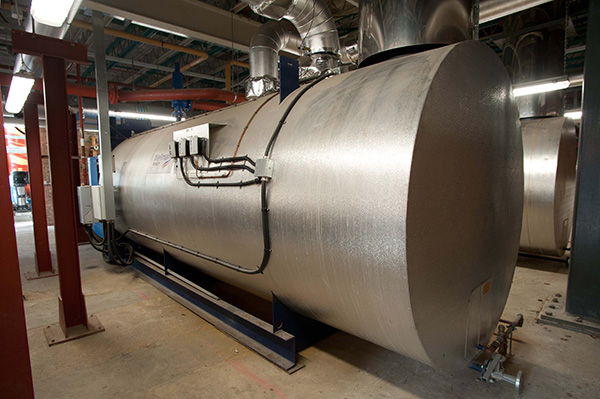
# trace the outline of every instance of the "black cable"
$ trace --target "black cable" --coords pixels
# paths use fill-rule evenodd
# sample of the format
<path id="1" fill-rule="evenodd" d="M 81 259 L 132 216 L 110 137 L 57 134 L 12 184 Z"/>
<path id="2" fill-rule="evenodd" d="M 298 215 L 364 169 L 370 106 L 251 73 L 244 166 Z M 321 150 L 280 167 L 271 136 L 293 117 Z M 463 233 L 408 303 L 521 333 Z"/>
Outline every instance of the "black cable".
<path id="1" fill-rule="evenodd" d="M 91 227 L 88 225 L 84 225 L 84 229 L 88 237 L 89 241 L 93 248 L 101 252 L 104 252 L 104 247 L 103 249 L 104 244 L 104 240 L 98 241 L 96 239 L 92 233 L 94 233 L 93 230 L 90 233 Z"/>
<path id="2" fill-rule="evenodd" d="M 237 162 L 242 162 L 244 161 L 249 163 L 253 166 L 256 166 L 256 163 L 250 157 L 246 156 L 228 157 L 213 159 L 205 155 L 203 155 L 206 160 L 210 163 L 216 163 Z"/>
<path id="3" fill-rule="evenodd" d="M 266 147 L 264 154 L 265 157 L 269 157 L 275 142 L 286 120 L 292 109 L 301 97 L 311 88 L 328 77 L 332 75 L 332 73 L 328 73 L 320 77 L 311 83 L 305 86 L 295 97 L 290 103 L 284 113 L 280 119 L 278 124 Z"/>
<path id="4" fill-rule="evenodd" d="M 192 163 L 196 170 L 201 171 L 207 172 L 216 171 L 239 170 L 246 170 L 254 174 L 255 170 L 250 167 L 246 165 L 226 165 L 214 167 L 202 167 L 197 165 L 192 158 Z"/>
<path id="5" fill-rule="evenodd" d="M 263 241 L 264 250 L 262 259 L 260 265 L 253 269 L 222 260 L 212 256 L 201 253 L 145 233 L 134 230 L 127 230 L 121 237 L 129 232 L 150 239 L 163 245 L 171 247 L 208 261 L 245 274 L 261 274 L 268 264 L 272 250 L 271 245 L 269 223 L 269 213 L 267 193 L 267 179 L 256 178 L 252 180 L 242 181 L 235 183 L 195 183 L 190 180 L 185 169 L 184 158 L 179 158 L 181 172 L 184 179 L 187 184 L 194 187 L 240 187 L 261 183 L 261 206 Z M 280 131 L 292 109 L 304 93 L 317 84 L 332 74 L 325 74 L 313 82 L 305 86 L 292 101 L 282 116 L 276 128 L 267 145 L 265 152 L 265 157 L 269 156 Z M 240 157 L 222 158 L 213 160 L 205 156 L 208 162 L 213 163 L 235 162 L 241 160 L 247 161 L 255 166 L 254 161 L 247 157 Z M 246 166 L 244 165 L 231 165 L 223 167 L 223 170 L 235 169 L 232 166 Z M 197 170 L 208 169 L 212 171 L 218 170 L 218 168 L 206 168 L 198 169 L 198 165 L 194 165 Z"/>
<path id="6" fill-rule="evenodd" d="M 119 243 L 119 240 L 124 237 L 127 231 L 116 238 L 116 231 L 114 227 L 114 222 L 102 221 L 104 237 L 100 240 L 98 236 L 90 225 L 83 226 L 93 248 L 103 253 L 105 261 L 123 266 L 129 266 L 133 261 L 134 250 L 130 243 Z M 126 257 L 121 256 L 121 252 L 128 254 Z"/>
<path id="7" fill-rule="evenodd" d="M 224 183 L 218 182 L 212 183 L 192 182 L 187 175 L 187 171 L 186 171 L 184 162 L 184 158 L 179 158 L 180 164 L 180 168 L 185 182 L 189 185 L 193 187 L 241 187 L 248 186 L 261 183 L 259 178 L 255 178 L 251 180 L 242 181 L 234 183 Z"/>

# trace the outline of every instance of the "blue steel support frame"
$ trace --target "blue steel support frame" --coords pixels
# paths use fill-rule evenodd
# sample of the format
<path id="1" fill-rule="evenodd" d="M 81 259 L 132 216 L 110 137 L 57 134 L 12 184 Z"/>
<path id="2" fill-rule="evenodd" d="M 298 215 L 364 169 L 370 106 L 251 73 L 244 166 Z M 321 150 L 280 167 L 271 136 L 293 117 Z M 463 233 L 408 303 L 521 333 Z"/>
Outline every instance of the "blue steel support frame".
<path id="1" fill-rule="evenodd" d="M 172 272 L 177 262 L 166 250 L 163 254 L 163 265 L 159 265 L 148 258 L 137 256 L 132 266 L 144 275 L 151 284 L 169 296 L 225 333 L 286 371 L 291 373 L 298 370 L 302 366 L 296 367 L 296 337 L 282 329 L 278 329 L 262 320 L 189 283 Z"/>
<path id="2" fill-rule="evenodd" d="M 178 302 L 222 331 L 289 373 L 292 373 L 302 368 L 304 364 L 297 364 L 297 352 L 334 333 L 335 329 L 300 315 L 286 307 L 273 294 L 272 301 L 272 323 L 268 323 L 242 310 L 178 275 L 176 271 L 181 270 L 181 264 L 168 252 L 164 250 L 161 264 L 137 252 L 132 266 L 143 274 L 150 283 Z"/>

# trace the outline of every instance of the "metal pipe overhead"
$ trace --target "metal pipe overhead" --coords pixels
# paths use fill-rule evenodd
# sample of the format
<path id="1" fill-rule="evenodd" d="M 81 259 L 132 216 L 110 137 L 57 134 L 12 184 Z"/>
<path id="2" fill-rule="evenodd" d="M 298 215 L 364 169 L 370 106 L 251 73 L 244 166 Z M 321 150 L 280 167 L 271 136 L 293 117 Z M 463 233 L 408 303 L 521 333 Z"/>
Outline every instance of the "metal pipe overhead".
<path id="1" fill-rule="evenodd" d="M 278 2 L 267 0 L 245 0 L 257 14 L 273 19 L 278 20 L 283 18 L 289 20 L 298 30 L 301 40 L 301 46 L 306 49 L 311 59 L 310 65 L 302 69 L 304 77 L 317 76 L 328 71 L 333 70 L 338 67 L 338 61 L 340 57 L 340 47 L 337 29 L 332 14 L 324 0 L 285 0 Z"/>
<path id="2" fill-rule="evenodd" d="M 204 52 L 204 51 L 187 47 L 176 44 L 165 42 L 161 40 L 154 39 L 107 27 L 104 27 L 104 33 L 113 36 L 150 45 L 153 46 L 185 53 L 197 56 L 201 60 L 196 63 L 206 60 L 209 56 L 208 53 Z M 74 20 L 70 25 L 87 30 L 93 30 L 93 24 L 78 20 Z"/>
<path id="3" fill-rule="evenodd" d="M 215 7 L 201 1 L 179 0 L 170 0 L 166 2 L 162 0 L 84 0 L 82 4 L 86 7 L 149 25 L 157 28 L 227 47 L 248 52 L 251 38 L 259 27 L 260 23 Z"/>
<path id="4" fill-rule="evenodd" d="M 189 70 L 190 69 L 197 65 L 206 60 L 206 58 L 198 57 L 180 68 L 180 72 L 182 73 Z M 150 85 L 150 87 L 154 88 L 159 86 L 164 83 L 172 79 L 173 74 L 167 74 L 162 78 L 155 82 Z"/>
<path id="5" fill-rule="evenodd" d="M 166 66 L 153 64 L 135 60 L 112 56 L 107 55 L 106 57 L 107 61 L 114 62 L 130 66 L 137 66 L 150 69 L 158 70 L 163 72 L 172 73 L 174 70 L 174 68 Z M 225 83 L 225 79 L 209 75 L 188 71 L 183 72 L 184 75 L 200 79 L 216 81 L 217 82 Z M 88 52 L 88 58 L 94 59 L 95 57 L 94 52 Z"/>
<path id="6" fill-rule="evenodd" d="M 205 100 L 222 101 L 238 103 L 246 101 L 246 96 L 243 94 L 217 89 L 204 88 L 196 89 L 170 89 L 162 90 L 158 89 L 144 90 L 117 90 L 116 86 L 112 85 L 109 88 L 109 99 L 112 105 L 119 101 L 160 101 L 183 100 Z M 95 86 L 86 85 L 74 83 L 67 83 L 67 91 L 69 95 L 80 96 L 88 98 L 96 98 L 96 90 Z M 10 86 L 11 74 L 0 73 L 0 86 Z M 32 89 L 40 91 L 44 88 L 41 79 L 37 79 Z"/>
<path id="7" fill-rule="evenodd" d="M 479 23 L 485 23 L 512 14 L 546 3 L 553 1 L 551 0 L 480 0 Z"/>
<path id="8" fill-rule="evenodd" d="M 360 7 L 359 30 L 359 60 L 363 66 L 380 59 L 386 54 L 379 54 L 385 52 L 390 56 L 396 55 L 400 48 L 414 47 L 418 51 L 424 48 L 430 48 L 471 39 L 473 30 L 475 26 L 473 0 L 429 0 L 425 1 L 417 0 L 396 1 L 374 0 L 363 0 Z M 406 49 L 399 52 L 406 53 Z"/>
<path id="9" fill-rule="evenodd" d="M 37 22 L 32 18 L 29 12 L 27 16 L 25 26 L 25 31 L 30 33 L 34 32 L 39 35 L 62 39 L 65 35 L 70 26 L 70 22 L 74 19 L 79 9 L 80 0 L 74 2 L 64 24 L 60 27 L 53 27 L 43 24 Z M 13 70 L 15 74 L 22 71 L 32 74 L 34 77 L 38 78 L 42 76 L 42 67 L 41 58 L 26 54 L 17 54 Z"/>
<path id="10" fill-rule="evenodd" d="M 122 90 L 118 91 L 116 100 L 123 102 L 154 101 L 187 100 L 210 100 L 231 102 L 236 103 L 240 103 L 246 101 L 245 95 L 218 89 L 212 89 L 203 88 L 199 89 L 186 89 L 142 90 L 128 91 Z M 116 102 L 114 97 L 111 102 Z"/>
<path id="11" fill-rule="evenodd" d="M 285 49 L 286 51 L 299 54 L 299 49 L 301 45 L 301 38 L 293 24 L 287 20 L 283 19 L 278 21 L 270 21 L 261 26 L 252 39 L 249 57 L 250 57 L 250 75 L 246 85 L 246 92 L 250 98 L 255 98 L 279 90 L 279 52 Z"/>

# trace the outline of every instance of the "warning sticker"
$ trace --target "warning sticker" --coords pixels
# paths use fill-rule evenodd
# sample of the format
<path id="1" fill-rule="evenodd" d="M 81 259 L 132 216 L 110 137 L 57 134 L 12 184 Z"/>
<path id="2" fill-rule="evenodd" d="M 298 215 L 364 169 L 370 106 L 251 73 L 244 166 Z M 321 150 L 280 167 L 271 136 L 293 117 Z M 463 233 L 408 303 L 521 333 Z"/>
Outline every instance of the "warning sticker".
<path id="1" fill-rule="evenodd" d="M 482 295 L 485 295 L 490 291 L 491 287 L 491 280 L 488 280 L 488 281 L 484 283 L 482 290 Z"/>
<path id="2" fill-rule="evenodd" d="M 154 155 L 148 173 L 171 173 L 173 166 L 173 160 L 168 153 L 155 153 Z"/>

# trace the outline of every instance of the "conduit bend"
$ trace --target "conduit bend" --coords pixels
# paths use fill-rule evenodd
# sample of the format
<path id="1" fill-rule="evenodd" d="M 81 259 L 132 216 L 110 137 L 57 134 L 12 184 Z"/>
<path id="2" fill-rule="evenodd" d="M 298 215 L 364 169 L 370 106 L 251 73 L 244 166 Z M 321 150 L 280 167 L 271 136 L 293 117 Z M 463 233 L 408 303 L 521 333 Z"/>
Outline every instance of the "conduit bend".
<path id="1" fill-rule="evenodd" d="M 301 40 L 297 30 L 292 23 L 287 20 L 281 20 L 277 21 L 270 21 L 262 25 L 253 37 L 251 41 L 249 57 L 250 57 L 250 76 L 246 84 L 246 94 L 248 98 L 256 98 L 279 90 L 278 55 L 280 51 L 285 50 L 286 52 L 299 55 L 299 49 L 301 45 Z"/>

